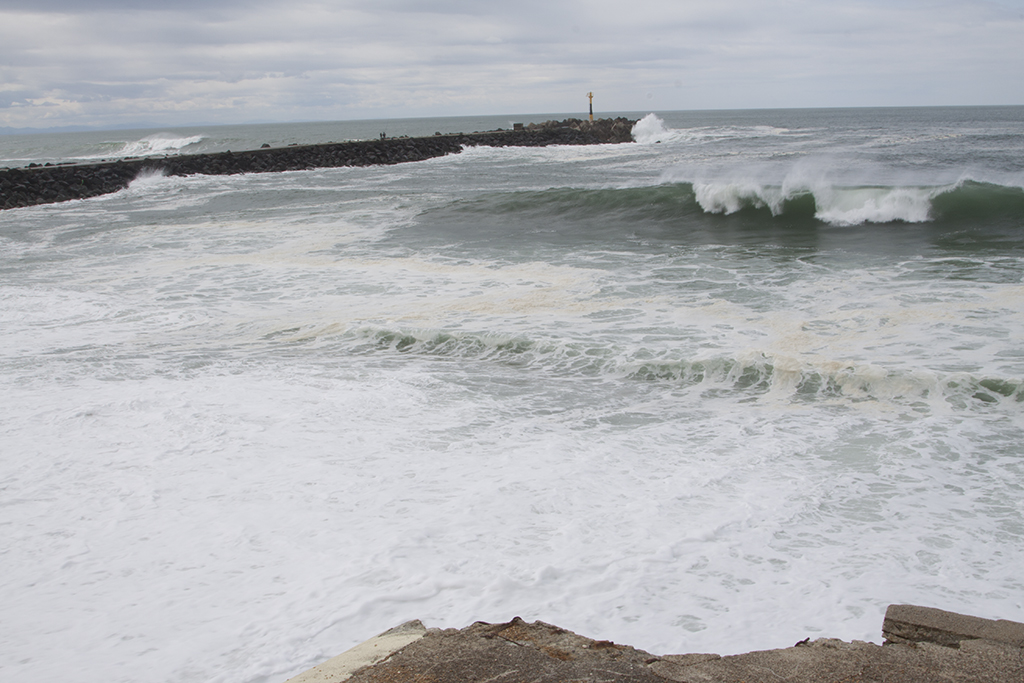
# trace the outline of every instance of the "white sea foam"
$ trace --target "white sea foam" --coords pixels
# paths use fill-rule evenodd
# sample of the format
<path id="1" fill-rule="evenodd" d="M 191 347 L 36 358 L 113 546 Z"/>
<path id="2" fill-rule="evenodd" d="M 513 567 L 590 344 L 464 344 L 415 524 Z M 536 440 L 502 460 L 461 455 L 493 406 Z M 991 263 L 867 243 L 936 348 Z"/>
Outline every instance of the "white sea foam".
<path id="1" fill-rule="evenodd" d="M 129 187 L 133 187 L 137 188 L 156 184 L 166 177 L 165 169 L 145 169 L 130 182 Z"/>
<path id="2" fill-rule="evenodd" d="M 940 191 L 932 188 L 830 188 L 815 192 L 816 217 L 832 225 L 856 225 L 864 223 L 886 223 L 898 221 L 909 223 L 918 223 L 930 220 L 931 202 Z"/>
<path id="3" fill-rule="evenodd" d="M 632 132 L 633 138 L 637 143 L 644 144 L 651 144 L 663 141 L 670 138 L 672 133 L 664 127 L 664 121 L 651 112 L 635 123 Z"/>
<path id="4" fill-rule="evenodd" d="M 180 136 L 172 133 L 161 132 L 151 134 L 139 139 L 130 141 L 116 140 L 92 141 L 69 150 L 68 159 L 89 160 L 172 155 L 190 151 L 188 147 L 199 143 L 206 139 L 205 135 Z"/>
<path id="5" fill-rule="evenodd" d="M 697 203 L 707 212 L 730 214 L 735 213 L 745 208 L 769 208 L 773 215 L 779 215 L 782 211 L 784 201 L 790 198 L 783 193 L 782 189 L 761 185 L 755 182 L 706 182 L 693 183 Z"/>
<path id="6" fill-rule="evenodd" d="M 738 140 L 786 135 L 792 137 L 804 137 L 807 133 L 795 133 L 785 128 L 764 125 L 742 126 L 698 126 L 686 128 L 667 128 L 664 121 L 651 112 L 636 122 L 632 131 L 633 137 L 636 142 L 644 145 L 673 142 L 699 144 L 727 140 Z"/>
<path id="7" fill-rule="evenodd" d="M 77 157 L 84 159 L 95 159 L 113 157 L 140 157 L 177 154 L 184 152 L 187 147 L 197 144 L 207 137 L 203 135 L 180 136 L 172 133 L 161 132 L 152 134 L 137 140 L 124 142 L 109 142 L 101 144 L 102 150 Z"/>
<path id="8" fill-rule="evenodd" d="M 708 213 L 732 214 L 746 208 L 767 208 L 776 217 L 785 211 L 786 202 L 804 195 L 813 196 L 815 206 L 815 217 L 832 225 L 849 226 L 867 223 L 887 223 L 894 222 L 921 223 L 931 219 L 932 199 L 951 188 L 883 187 L 840 187 L 817 183 L 813 186 L 802 186 L 796 182 L 780 186 L 768 185 L 754 180 L 742 181 L 725 181 L 693 182 L 696 201 Z"/>
<path id="9" fill-rule="evenodd" d="M 1013 483 L 1010 435 L 946 401 L 928 382 L 884 369 L 910 346 L 939 359 L 963 338 L 942 325 L 962 311 L 1000 310 L 989 299 L 947 300 L 900 321 L 901 297 L 938 294 L 932 283 L 887 292 L 883 273 L 818 277 L 774 289 L 771 312 L 721 298 L 628 295 L 645 266 L 665 274 L 671 259 L 625 260 L 614 277 L 584 268 L 410 259 L 313 258 L 334 227 L 319 224 L 296 245 L 261 226 L 225 223 L 202 228 L 139 228 L 137 238 L 104 240 L 136 257 L 103 256 L 102 243 L 92 243 L 92 265 L 41 288 L 5 290 L 4 347 L 31 361 L 8 368 L 3 395 L 6 482 L 18 492 L 4 513 L 14 535 L 5 562 L 5 643 L 35 658 L 6 664 L 13 676 L 57 681 L 72 654 L 83 679 L 239 680 L 282 679 L 408 617 L 445 627 L 523 615 L 660 652 L 786 646 L 810 633 L 875 640 L 886 602 L 918 601 L 1001 615 L 1019 558 L 994 539 L 974 491 L 1004 502 Z M 530 352 L 432 353 L 426 327 L 518 331 L 541 342 L 556 330 L 575 330 L 575 340 Z M 691 357 L 714 369 L 698 381 L 619 382 L 615 366 L 625 356 L 673 356 L 693 333 Z M 791 386 L 817 372 L 842 387 L 832 398 L 808 404 Z M 741 411 L 733 387 L 762 373 L 780 394 L 750 392 Z M 376 345 L 374 331 L 347 338 L 354 325 L 383 318 L 395 334 Z M 701 267 L 733 267 L 732 280 L 764 278 L 713 257 Z M 698 355 L 706 346 L 735 350 L 718 361 Z M 1020 404 L 1008 400 L 1001 421 L 1020 419 Z M 892 357 L 869 348 L 891 334 Z M 842 361 L 856 353 L 872 357 L 872 364 Z M 91 283 L 88 296 L 75 290 L 80 277 Z M 958 410 L 956 420 L 940 422 L 943 410 Z M 311 336 L 300 329 L 316 321 L 323 327 Z M 989 459 L 965 472 L 956 463 Z M 107 619 L 88 618 L 101 603 Z M 1018 311 L 1000 325 L 1021 325 Z M 149 255 L 144 242 L 166 245 Z"/>
<path id="10" fill-rule="evenodd" d="M 148 179 L 106 199 L 0 213 L 0 440 L 0 521 L 9 540 L 0 559 L 0 667 L 10 680 L 277 682 L 411 617 L 442 628 L 523 616 L 661 653 L 779 648 L 815 635 L 878 641 L 885 605 L 909 601 L 996 618 L 1024 619 L 1024 510 L 1021 463 L 1024 308 L 1020 260 L 1008 253 L 925 249 L 906 257 L 829 249 L 830 230 L 818 230 L 816 249 L 728 239 L 695 245 L 676 235 L 638 245 L 639 217 L 626 211 L 621 230 L 568 232 L 543 215 L 515 240 L 470 242 L 482 228 L 469 219 L 463 233 L 426 220 L 434 209 L 487 194 L 566 185 L 647 184 L 692 148 L 666 144 L 605 149 L 591 160 L 562 150 L 488 151 L 405 166 L 242 176 Z M 808 171 L 742 181 L 708 172 L 705 181 L 740 188 L 706 195 L 725 212 L 733 200 L 773 205 L 804 190 L 825 201 L 833 185 Z M 500 229 L 521 229 L 528 218 L 507 214 Z M 859 196 L 836 210 L 858 211 L 872 198 Z"/>
<path id="11" fill-rule="evenodd" d="M 121 153 L 125 156 L 147 156 L 179 153 L 187 147 L 198 143 L 204 139 L 204 135 L 195 135 L 182 137 L 168 133 L 157 133 L 126 144 Z"/>

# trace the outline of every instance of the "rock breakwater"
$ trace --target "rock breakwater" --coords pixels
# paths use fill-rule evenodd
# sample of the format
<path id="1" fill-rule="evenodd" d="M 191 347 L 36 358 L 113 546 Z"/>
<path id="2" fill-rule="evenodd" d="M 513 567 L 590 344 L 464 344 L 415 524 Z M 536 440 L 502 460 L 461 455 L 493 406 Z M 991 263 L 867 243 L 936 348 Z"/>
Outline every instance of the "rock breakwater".
<path id="1" fill-rule="evenodd" d="M 31 165 L 27 167 L 0 170 L 0 210 L 86 198 L 119 191 L 141 174 L 150 173 L 182 176 L 199 174 L 218 175 L 290 171 L 330 167 L 382 165 L 418 161 L 456 153 L 469 146 L 525 146 L 580 145 L 630 142 L 633 121 L 623 118 L 588 121 L 573 119 L 532 124 L 517 130 L 450 134 L 413 138 L 408 137 L 259 149 L 247 151 L 120 160 L 87 164 Z"/>

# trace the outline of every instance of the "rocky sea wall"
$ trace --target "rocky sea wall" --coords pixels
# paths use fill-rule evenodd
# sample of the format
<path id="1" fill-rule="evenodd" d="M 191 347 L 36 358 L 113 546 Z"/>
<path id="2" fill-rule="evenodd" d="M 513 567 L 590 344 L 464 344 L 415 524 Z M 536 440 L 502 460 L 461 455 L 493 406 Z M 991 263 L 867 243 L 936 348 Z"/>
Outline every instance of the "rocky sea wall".
<path id="1" fill-rule="evenodd" d="M 619 118 L 588 121 L 573 119 L 533 124 L 512 130 L 449 134 L 415 138 L 407 137 L 283 147 L 234 152 L 127 159 L 87 164 L 50 164 L 0 170 L 0 210 L 86 198 L 119 191 L 141 174 L 158 173 L 169 176 L 206 175 L 277 172 L 330 167 L 382 165 L 418 161 L 456 153 L 469 146 L 525 146 L 580 145 L 632 142 L 631 131 L 635 121 Z"/>

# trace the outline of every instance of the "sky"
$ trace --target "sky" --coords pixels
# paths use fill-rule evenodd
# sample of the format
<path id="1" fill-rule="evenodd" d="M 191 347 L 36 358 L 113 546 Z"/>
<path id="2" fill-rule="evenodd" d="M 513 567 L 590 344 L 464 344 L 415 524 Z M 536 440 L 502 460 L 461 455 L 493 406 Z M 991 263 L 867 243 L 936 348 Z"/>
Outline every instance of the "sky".
<path id="1" fill-rule="evenodd" d="M 1024 0 L 575 0 L 351 0 L 0 0 L 0 128 L 168 126 L 532 113 L 586 113 L 588 92 L 593 92 L 595 112 L 773 108 L 1024 104 Z"/>

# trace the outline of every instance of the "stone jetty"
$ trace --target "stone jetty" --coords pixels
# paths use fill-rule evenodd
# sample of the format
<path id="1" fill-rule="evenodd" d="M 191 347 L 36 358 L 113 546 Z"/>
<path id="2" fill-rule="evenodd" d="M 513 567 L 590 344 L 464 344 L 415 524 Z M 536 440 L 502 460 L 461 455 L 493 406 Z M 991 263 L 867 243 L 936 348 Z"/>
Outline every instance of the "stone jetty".
<path id="1" fill-rule="evenodd" d="M 170 176 L 182 176 L 199 174 L 218 175 L 290 171 L 331 167 L 382 165 L 418 161 L 456 153 L 469 146 L 525 146 L 580 145 L 632 142 L 631 130 L 635 122 L 624 118 L 611 119 L 550 121 L 504 130 L 470 133 L 438 134 L 428 137 L 406 137 L 307 145 L 205 154 L 121 159 L 107 162 L 83 164 L 34 164 L 24 168 L 0 169 L 0 210 L 86 198 L 119 191 L 141 174 L 160 173 Z"/>
<path id="2" fill-rule="evenodd" d="M 884 645 L 827 638 L 801 640 L 792 647 L 724 657 L 706 653 L 656 655 L 608 641 L 591 639 L 540 621 L 528 623 L 518 618 L 499 624 L 479 622 L 463 629 L 426 629 L 420 621 L 407 622 L 293 678 L 286 683 L 463 683 L 468 681 L 510 683 L 672 683 L 753 683 L 786 681 L 790 683 L 1021 683 L 1024 679 L 1024 623 L 983 619 L 931 608 L 908 605 L 890 605 L 883 620 Z"/>

